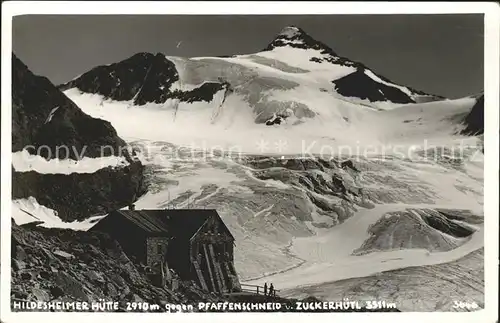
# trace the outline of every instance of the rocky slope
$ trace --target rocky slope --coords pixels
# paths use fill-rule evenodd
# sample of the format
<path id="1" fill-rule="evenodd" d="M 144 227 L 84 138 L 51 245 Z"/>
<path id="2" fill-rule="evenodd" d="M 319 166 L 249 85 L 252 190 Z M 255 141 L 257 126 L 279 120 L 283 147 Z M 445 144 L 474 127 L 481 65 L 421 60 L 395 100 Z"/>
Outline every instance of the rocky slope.
<path id="1" fill-rule="evenodd" d="M 57 146 L 67 146 L 72 148 L 68 157 L 75 160 L 79 157 L 77 153 L 84 150 L 83 156 L 90 157 L 102 157 L 102 154 L 107 155 L 111 153 L 118 154 L 121 148 L 126 147 L 126 143 L 119 137 L 110 122 L 93 118 L 83 112 L 45 77 L 35 75 L 13 54 L 12 59 L 12 152 L 19 151 L 31 145 L 30 153 L 34 153 L 42 146 L 49 149 L 39 149 L 43 157 L 52 158 L 56 156 Z M 109 146 L 113 148 L 108 151 L 101 151 L 101 147 Z M 130 157 L 124 150 L 125 157 Z"/>
<path id="2" fill-rule="evenodd" d="M 118 309 L 99 311 L 128 311 L 127 302 L 147 303 L 151 305 L 159 305 L 159 309 L 151 307 L 137 312 L 166 312 L 165 304 L 175 304 L 192 305 L 195 311 L 199 311 L 198 302 L 221 302 L 225 301 L 263 303 L 269 302 L 270 298 L 259 295 L 220 295 L 204 291 L 191 282 L 178 281 L 175 287 L 161 288 L 153 285 L 145 273 L 125 255 L 118 243 L 105 234 L 93 232 L 41 228 L 30 225 L 19 226 L 12 222 L 11 253 L 12 257 L 11 268 L 12 285 L 11 300 L 19 302 L 33 301 L 50 302 L 85 302 L 89 304 L 103 302 L 118 302 Z M 282 303 L 282 311 L 293 311 L 297 300 L 277 297 L 272 301 Z M 364 308 L 358 309 L 351 309 L 347 311 L 398 311 L 397 309 L 379 310 L 371 310 Z M 316 302 L 316 298 L 308 298 L 303 301 Z"/>
<path id="3" fill-rule="evenodd" d="M 484 94 L 476 98 L 476 104 L 472 108 L 469 114 L 465 117 L 463 121 L 466 127 L 461 131 L 461 134 L 468 135 L 480 135 L 484 133 Z"/>
<path id="4" fill-rule="evenodd" d="M 216 296 L 204 293 L 189 283 L 181 283 L 175 291 L 154 286 L 148 279 L 145 274 L 138 269 L 123 252 L 119 244 L 104 234 L 58 229 L 49 229 L 37 227 L 18 226 L 13 222 L 12 227 L 12 264 L 11 268 L 12 278 L 11 297 L 15 300 L 42 301 L 63 301 L 98 302 L 102 299 L 119 302 L 121 311 L 125 311 L 126 301 L 145 302 L 158 305 L 169 303 L 188 304 L 200 301 L 212 301 L 221 299 L 221 296 Z"/>
<path id="5" fill-rule="evenodd" d="M 18 154 L 24 150 L 29 153 L 13 160 L 12 177 L 12 199 L 34 197 L 41 204 L 57 211 L 59 217 L 66 221 L 85 218 L 95 214 L 101 214 L 118 207 L 126 206 L 145 191 L 143 180 L 143 167 L 135 154 L 119 136 L 109 122 L 91 117 L 81 111 L 77 105 L 69 99 L 46 78 L 34 75 L 14 54 L 12 60 L 13 81 L 12 86 L 12 152 Z M 47 166 L 58 162 L 61 167 L 65 163 L 98 163 L 111 156 L 115 156 L 123 161 L 120 167 L 103 167 L 95 172 L 81 173 L 76 166 L 70 174 L 50 170 L 44 171 Z M 34 163 L 38 168 L 31 170 Z M 43 158 L 35 159 L 35 154 Z"/>

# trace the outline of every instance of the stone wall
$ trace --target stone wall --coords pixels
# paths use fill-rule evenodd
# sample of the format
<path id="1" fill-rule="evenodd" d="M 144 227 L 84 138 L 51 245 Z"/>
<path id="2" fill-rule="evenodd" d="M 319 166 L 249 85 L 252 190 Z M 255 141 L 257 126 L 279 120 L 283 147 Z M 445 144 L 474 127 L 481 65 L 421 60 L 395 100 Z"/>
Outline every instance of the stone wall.
<path id="1" fill-rule="evenodd" d="M 155 263 L 161 263 L 166 260 L 166 256 L 168 245 L 168 238 L 164 237 L 151 237 L 147 239 L 147 265 L 153 268 Z"/>

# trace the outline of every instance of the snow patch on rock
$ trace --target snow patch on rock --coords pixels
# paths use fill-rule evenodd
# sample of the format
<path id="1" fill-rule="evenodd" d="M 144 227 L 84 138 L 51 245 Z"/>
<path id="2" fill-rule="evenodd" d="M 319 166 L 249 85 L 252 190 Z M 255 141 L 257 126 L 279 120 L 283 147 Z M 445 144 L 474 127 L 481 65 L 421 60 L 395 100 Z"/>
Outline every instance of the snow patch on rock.
<path id="1" fill-rule="evenodd" d="M 61 159 L 55 158 L 48 160 L 38 155 L 32 155 L 26 150 L 16 152 L 12 153 L 12 164 L 16 172 L 27 172 L 34 171 L 41 174 L 63 174 L 68 175 L 74 173 L 93 173 L 101 169 L 109 167 L 119 167 L 128 166 L 129 163 L 124 156 L 111 156 L 96 158 L 84 157 L 80 160 L 66 159 Z"/>
<path id="2" fill-rule="evenodd" d="M 86 231 L 95 224 L 96 221 L 104 216 L 97 216 L 91 217 L 83 221 L 63 222 L 56 211 L 39 204 L 35 197 L 30 197 L 22 199 L 17 199 L 12 201 L 11 217 L 12 217 L 17 225 L 21 225 L 36 222 L 38 226 L 49 228 L 61 228 Z"/>

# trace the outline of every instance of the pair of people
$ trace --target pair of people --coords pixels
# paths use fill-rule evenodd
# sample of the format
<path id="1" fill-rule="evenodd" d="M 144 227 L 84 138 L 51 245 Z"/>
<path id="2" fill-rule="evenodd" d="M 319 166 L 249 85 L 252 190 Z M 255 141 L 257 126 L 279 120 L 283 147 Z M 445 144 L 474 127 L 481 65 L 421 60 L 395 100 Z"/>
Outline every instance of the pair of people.
<path id="1" fill-rule="evenodd" d="M 268 286 L 266 282 L 264 285 L 264 295 L 269 296 L 275 296 L 274 294 L 275 292 L 273 284 L 271 283 L 269 287 L 269 292 L 268 290 Z"/>

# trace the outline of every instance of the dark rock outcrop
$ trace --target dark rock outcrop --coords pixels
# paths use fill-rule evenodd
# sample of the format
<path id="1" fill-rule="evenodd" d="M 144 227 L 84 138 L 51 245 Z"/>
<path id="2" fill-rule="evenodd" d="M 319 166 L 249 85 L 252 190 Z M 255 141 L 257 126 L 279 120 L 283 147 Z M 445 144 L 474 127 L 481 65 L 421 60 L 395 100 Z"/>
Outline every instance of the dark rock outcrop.
<path id="1" fill-rule="evenodd" d="M 43 174 L 32 171 L 28 172 L 18 172 L 12 167 L 12 199 L 35 197 L 40 204 L 56 210 L 61 218 L 66 221 L 86 218 L 92 215 L 99 214 L 127 205 L 145 192 L 143 173 L 143 166 L 119 136 L 109 122 L 93 118 L 84 113 L 46 78 L 35 75 L 13 54 L 12 113 L 12 153 L 27 149 L 33 156 L 37 154 L 47 159 L 57 158 L 78 160 L 83 157 L 96 158 L 114 155 L 123 157 L 127 165 L 114 168 L 108 167 L 93 173 L 51 174 Z"/>
<path id="2" fill-rule="evenodd" d="M 274 116 L 265 122 L 265 123 L 267 126 L 276 125 L 276 124 L 278 125 L 282 123 L 286 120 L 287 116 L 285 115 L 274 115 Z"/>
<path id="3" fill-rule="evenodd" d="M 143 176 L 143 167 L 140 162 L 133 162 L 128 166 L 121 168 L 103 168 L 93 173 L 51 174 L 40 174 L 34 171 L 26 172 L 12 172 L 12 198 L 27 198 L 31 196 L 36 198 L 38 203 L 58 212 L 58 216 L 64 221 L 83 220 L 95 215 L 105 214 L 111 211 L 128 205 L 146 191 Z"/>
<path id="4" fill-rule="evenodd" d="M 202 101 L 209 102 L 213 100 L 215 93 L 220 91 L 229 89 L 229 83 L 206 82 L 191 91 L 180 91 L 178 90 L 173 92 L 171 96 L 180 100 L 181 101 L 190 103 L 195 102 L 200 102 Z"/>
<path id="5" fill-rule="evenodd" d="M 127 101 L 132 100 L 135 105 L 144 105 L 148 103 L 163 104 L 169 99 L 177 99 L 182 102 L 212 101 L 215 92 L 228 88 L 228 84 L 224 82 L 206 82 L 190 91 L 184 91 L 171 86 L 179 80 L 179 75 L 174 63 L 161 54 L 139 53 L 129 58 L 114 64 L 98 66 L 69 82 L 58 87 L 63 91 L 72 88 L 76 88 L 85 93 L 99 94 L 106 98 L 118 101 Z"/>
<path id="6" fill-rule="evenodd" d="M 161 86 L 168 90 L 172 84 L 178 80 L 178 75 L 173 63 L 160 54 L 155 55 L 150 53 L 138 53 L 129 58 L 119 62 L 108 65 L 98 66 L 67 83 L 58 87 L 63 91 L 72 88 L 77 88 L 84 92 L 89 93 L 100 94 L 107 98 L 119 101 L 125 101 L 132 100 L 135 96 L 136 102 L 145 102 L 153 97 L 161 95 Z M 145 83 L 149 86 L 144 87 Z"/>
<path id="7" fill-rule="evenodd" d="M 457 238 L 467 237 L 473 234 L 475 231 L 469 227 L 460 224 L 454 221 L 452 216 L 448 217 L 446 213 L 440 212 L 439 214 L 435 214 L 423 213 L 422 218 L 428 225 L 435 229 Z"/>
<path id="8" fill-rule="evenodd" d="M 311 61 L 318 63 L 326 61 L 334 64 L 346 66 L 360 66 L 361 63 L 354 62 L 346 58 L 341 57 L 328 46 L 321 42 L 314 39 L 303 30 L 300 27 L 290 26 L 284 28 L 277 36 L 264 50 L 265 51 L 273 50 L 274 48 L 288 46 L 293 48 L 318 50 L 322 57 L 315 57 L 311 58 Z"/>
<path id="9" fill-rule="evenodd" d="M 357 97 L 361 99 L 367 99 L 372 102 L 379 101 L 390 101 L 396 103 L 414 103 L 416 102 L 400 89 L 377 82 L 364 73 L 365 69 L 359 68 L 354 72 L 332 82 L 335 86 L 336 91 L 342 95 L 348 97 Z"/>
<path id="10" fill-rule="evenodd" d="M 324 43 L 313 38 L 300 28 L 294 26 L 290 26 L 284 28 L 278 35 L 264 50 L 269 51 L 275 48 L 288 46 L 292 48 L 317 50 L 320 55 L 316 57 L 312 57 L 310 61 L 317 63 L 327 62 L 332 64 L 344 66 L 355 67 L 357 71 L 340 80 L 339 84 L 335 81 L 333 81 L 339 93 L 345 96 L 352 97 L 358 97 L 362 99 L 368 99 L 373 102 L 378 101 L 390 101 L 396 103 L 413 103 L 416 101 L 401 90 L 376 81 L 365 75 L 363 71 L 368 68 L 363 64 L 338 55 L 334 50 Z M 415 96 L 423 96 L 430 101 L 444 99 L 436 95 L 431 95 L 421 91 L 406 86 Z M 395 83 L 388 79 L 371 71 L 384 82 Z M 380 94 L 379 90 L 384 92 Z"/>
<path id="11" fill-rule="evenodd" d="M 477 99 L 475 104 L 469 114 L 464 118 L 463 122 L 466 127 L 461 131 L 461 134 L 470 136 L 484 134 L 484 94 Z"/>
<path id="12" fill-rule="evenodd" d="M 37 149 L 42 157 L 53 158 L 57 155 L 57 146 L 63 146 L 70 147 L 68 156 L 59 156 L 63 159 L 68 158 L 77 160 L 82 152 L 85 157 L 97 157 L 124 154 L 128 153 L 120 150 L 126 147 L 126 143 L 118 136 L 115 130 L 109 122 L 91 117 L 80 110 L 78 106 L 61 92 L 45 77 L 35 75 L 13 54 L 12 59 L 12 151 L 19 151 L 26 147 L 33 154 Z M 42 145 L 45 149 L 39 149 Z M 110 147 L 103 150 L 102 147 Z"/>

